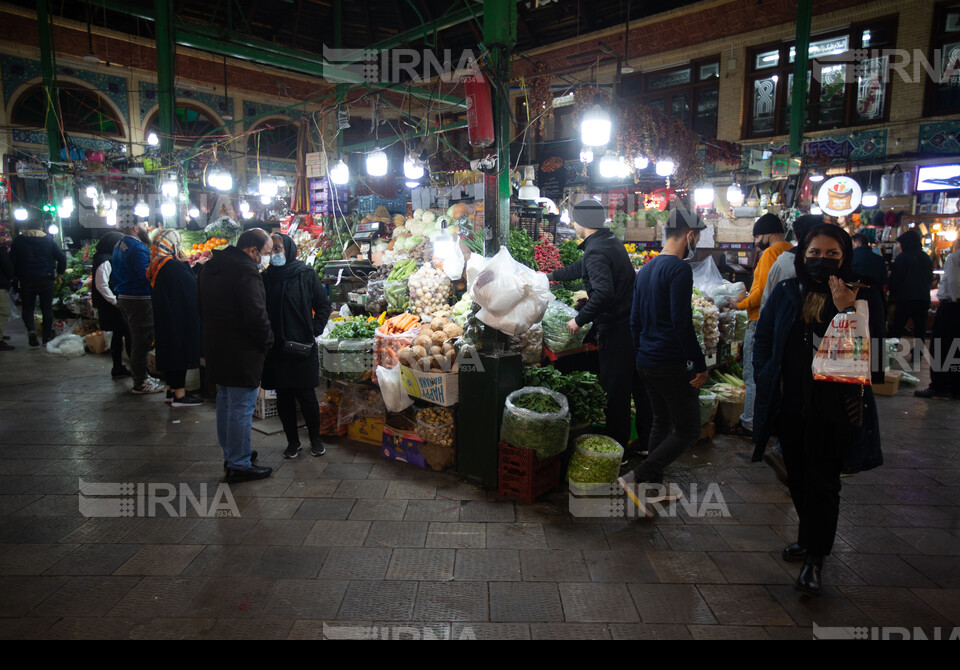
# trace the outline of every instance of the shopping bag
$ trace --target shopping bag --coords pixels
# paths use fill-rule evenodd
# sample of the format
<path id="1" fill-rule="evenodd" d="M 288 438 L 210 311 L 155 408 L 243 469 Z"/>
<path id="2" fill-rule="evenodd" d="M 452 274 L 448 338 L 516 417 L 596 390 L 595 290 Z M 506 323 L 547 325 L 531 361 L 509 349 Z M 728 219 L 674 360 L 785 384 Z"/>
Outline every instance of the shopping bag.
<path id="1" fill-rule="evenodd" d="M 838 313 L 831 322 L 819 346 L 812 365 L 814 380 L 863 385 L 871 384 L 870 356 L 869 312 L 867 301 L 857 300 L 854 313 Z"/>

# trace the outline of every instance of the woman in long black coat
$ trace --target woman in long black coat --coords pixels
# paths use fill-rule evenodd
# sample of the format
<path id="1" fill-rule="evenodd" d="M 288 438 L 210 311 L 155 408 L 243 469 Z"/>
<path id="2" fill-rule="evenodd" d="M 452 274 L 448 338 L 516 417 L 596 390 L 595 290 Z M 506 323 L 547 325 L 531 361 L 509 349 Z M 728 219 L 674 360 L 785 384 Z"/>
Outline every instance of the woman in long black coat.
<path id="1" fill-rule="evenodd" d="M 319 385 L 319 353 L 315 338 L 323 332 L 330 314 L 330 301 L 315 271 L 297 259 L 296 245 L 288 235 L 273 234 L 272 239 L 274 244 L 269 267 L 263 274 L 267 311 L 274 335 L 274 344 L 267 354 L 261 384 L 262 388 L 277 391 L 277 411 L 289 444 L 283 454 L 283 458 L 294 459 L 301 449 L 297 426 L 296 404 L 299 403 L 309 433 L 312 455 L 319 456 L 326 452 L 319 431 L 319 405 L 315 390 Z"/>
<path id="2" fill-rule="evenodd" d="M 131 372 L 123 365 L 122 356 L 124 348 L 129 356 L 131 348 L 130 336 L 126 321 L 117 305 L 117 299 L 109 282 L 112 272 L 112 257 L 114 248 L 124 236 L 120 232 L 110 231 L 97 243 L 97 252 L 94 258 L 92 271 L 93 285 L 90 292 L 93 305 L 97 310 L 100 330 L 112 332 L 111 349 L 113 364 L 111 374 L 114 379 L 131 376 Z"/>
<path id="3" fill-rule="evenodd" d="M 190 407 L 204 404 L 202 400 L 186 393 L 185 384 L 187 370 L 199 368 L 202 343 L 201 324 L 197 304 L 197 280 L 194 271 L 186 261 L 180 245 L 180 235 L 176 230 L 168 229 L 158 234 L 151 248 L 151 261 L 146 274 L 151 283 L 154 320 L 156 361 L 157 369 L 163 372 L 167 387 L 167 402 L 174 407 Z"/>

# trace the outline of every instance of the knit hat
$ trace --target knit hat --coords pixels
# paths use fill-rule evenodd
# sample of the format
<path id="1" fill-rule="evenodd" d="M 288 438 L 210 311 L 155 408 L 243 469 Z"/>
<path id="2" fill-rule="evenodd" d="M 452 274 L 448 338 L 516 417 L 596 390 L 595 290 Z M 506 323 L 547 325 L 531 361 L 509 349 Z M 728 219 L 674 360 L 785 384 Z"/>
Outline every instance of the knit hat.
<path id="1" fill-rule="evenodd" d="M 769 234 L 783 234 L 785 231 L 784 226 L 780 218 L 773 214 L 767 213 L 757 219 L 753 228 L 753 237 Z"/>
<path id="2" fill-rule="evenodd" d="M 816 225 L 823 224 L 824 222 L 822 216 L 806 214 L 799 217 L 794 221 L 793 226 L 794 237 L 798 244 L 802 241 L 807 232 Z"/>
<path id="3" fill-rule="evenodd" d="M 573 221 L 582 227 L 590 229 L 599 229 L 605 227 L 606 213 L 605 207 L 599 202 L 593 199 L 586 199 L 576 204 L 573 209 Z"/>

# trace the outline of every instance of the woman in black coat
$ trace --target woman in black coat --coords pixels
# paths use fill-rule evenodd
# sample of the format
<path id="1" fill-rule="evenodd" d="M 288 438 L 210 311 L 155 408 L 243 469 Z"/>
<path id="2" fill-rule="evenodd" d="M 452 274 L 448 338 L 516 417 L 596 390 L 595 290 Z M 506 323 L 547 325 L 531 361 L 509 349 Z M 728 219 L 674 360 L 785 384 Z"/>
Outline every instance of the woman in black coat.
<path id="1" fill-rule="evenodd" d="M 185 383 L 187 370 L 199 368 L 202 342 L 201 324 L 197 304 L 197 281 L 195 273 L 186 261 L 180 245 L 180 235 L 176 230 L 168 229 L 158 233 L 151 248 L 151 261 L 146 273 L 151 283 L 154 320 L 156 363 L 157 369 L 163 372 L 167 387 L 167 401 L 174 407 L 190 407 L 202 405 L 204 400 L 186 394 Z"/>
<path id="2" fill-rule="evenodd" d="M 283 454 L 283 458 L 294 459 L 301 450 L 297 427 L 296 403 L 299 402 L 311 443 L 311 453 L 317 457 L 326 452 L 319 433 L 319 405 L 315 390 L 319 385 L 319 353 L 315 338 L 323 332 L 330 314 L 330 301 L 315 271 L 297 259 L 296 245 L 288 235 L 273 234 L 273 251 L 268 269 L 263 272 L 267 311 L 274 335 L 274 344 L 267 354 L 261 384 L 263 389 L 275 389 L 277 393 L 277 411 L 289 444 Z"/>
<path id="3" fill-rule="evenodd" d="M 831 553 L 838 524 L 842 470 L 867 470 L 881 464 L 877 411 L 870 386 L 813 380 L 812 364 L 819 343 L 837 312 L 853 310 L 858 299 L 868 301 L 871 359 L 872 383 L 883 383 L 883 357 L 873 348 L 882 346 L 884 315 L 882 296 L 876 288 L 849 289 L 844 282 L 852 279 L 852 245 L 849 235 L 837 226 L 820 224 L 809 231 L 795 252 L 796 277 L 779 283 L 761 313 L 756 332 L 754 362 L 757 385 L 753 461 L 761 460 L 769 438 L 774 432 L 779 436 L 791 494 L 799 519 L 798 541 L 783 549 L 783 560 L 805 563 L 796 581 L 797 589 L 819 596 L 823 558 Z"/>
<path id="4" fill-rule="evenodd" d="M 122 356 L 124 350 L 130 355 L 131 347 L 130 334 L 125 320 L 117 304 L 117 298 L 112 289 L 110 282 L 112 267 L 113 250 L 123 237 L 120 232 L 112 231 L 104 235 L 97 244 L 97 252 L 94 257 L 92 272 L 93 282 L 90 293 L 93 306 L 97 309 L 100 330 L 112 332 L 111 351 L 113 362 L 111 376 L 115 379 L 131 376 L 131 372 L 123 365 Z"/>

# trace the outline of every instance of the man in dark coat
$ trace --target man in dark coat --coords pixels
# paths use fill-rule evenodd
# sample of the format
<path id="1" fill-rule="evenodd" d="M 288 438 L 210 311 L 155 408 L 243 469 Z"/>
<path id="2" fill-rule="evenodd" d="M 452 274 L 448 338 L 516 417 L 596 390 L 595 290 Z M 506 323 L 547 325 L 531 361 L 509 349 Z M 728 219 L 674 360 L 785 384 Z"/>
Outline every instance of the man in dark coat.
<path id="1" fill-rule="evenodd" d="M 128 356 L 132 355 L 130 334 L 125 319 L 118 306 L 118 299 L 115 294 L 112 279 L 112 265 L 113 251 L 123 236 L 120 232 L 110 231 L 101 238 L 97 245 L 97 252 L 94 258 L 92 272 L 93 281 L 90 290 L 92 304 L 97 310 L 100 329 L 112 332 L 111 351 L 113 362 L 111 376 L 115 379 L 132 376 L 132 372 L 123 365 L 122 356 L 125 348 Z"/>
<path id="2" fill-rule="evenodd" d="M 19 279 L 22 301 L 22 318 L 28 334 L 30 346 L 39 346 L 34 314 L 35 305 L 38 298 L 43 316 L 43 327 L 42 338 L 44 345 L 53 338 L 53 304 L 56 278 L 62 276 L 66 270 L 66 257 L 53 237 L 43 232 L 41 221 L 32 221 L 28 230 L 14 239 L 11 250 L 11 259 L 14 265 L 15 276 Z"/>
<path id="3" fill-rule="evenodd" d="M 652 417 L 650 403 L 635 367 L 635 351 L 630 329 L 630 316 L 636 273 L 622 241 L 605 225 L 605 207 L 595 200 L 587 199 L 573 207 L 574 228 L 584 241 L 580 246 L 584 253 L 580 261 L 549 274 L 549 279 L 562 282 L 583 278 L 589 301 L 568 324 L 568 329 L 574 333 L 591 321 L 596 329 L 599 352 L 600 382 L 607 394 L 606 421 L 606 434 L 626 448 L 630 434 L 630 402 L 632 397 L 636 407 L 636 425 L 640 449 L 647 447 Z"/>
<path id="4" fill-rule="evenodd" d="M 890 297 L 896 303 L 889 337 L 902 338 L 905 334 L 905 327 L 908 319 L 914 322 L 913 336 L 922 343 L 926 335 L 926 327 L 931 300 L 929 296 L 934 275 L 933 260 L 922 250 L 922 240 L 918 232 L 909 230 L 897 238 L 901 251 L 894 260 L 890 277 Z"/>
<path id="5" fill-rule="evenodd" d="M 0 351 L 10 351 L 16 349 L 5 341 L 4 328 L 10 316 L 10 304 L 9 291 L 14 281 L 15 276 L 13 265 L 11 261 L 5 244 L 0 241 Z"/>
<path id="6" fill-rule="evenodd" d="M 270 266 L 263 274 L 267 309 L 274 334 L 274 344 L 267 354 L 261 387 L 277 391 L 277 412 L 289 443 L 282 457 L 290 459 L 297 457 L 301 449 L 296 408 L 298 402 L 309 433 L 312 456 L 321 456 L 326 452 L 320 434 L 320 410 L 315 390 L 319 384 L 319 349 L 314 340 L 323 332 L 330 315 L 331 303 L 316 272 L 297 258 L 297 248 L 293 239 L 286 235 L 274 234 Z M 308 352 L 298 345 L 310 346 Z M 293 351 L 288 343 L 293 343 Z"/>
<path id="7" fill-rule="evenodd" d="M 263 229 L 252 229 L 241 234 L 236 245 L 213 253 L 211 260 L 205 264 L 199 275 L 198 304 L 203 326 L 203 349 L 206 360 L 206 370 L 213 382 L 219 385 L 217 400 L 217 423 L 218 439 L 224 454 L 227 482 L 234 482 L 265 478 L 272 474 L 272 468 L 253 465 L 251 440 L 252 418 L 266 355 L 273 343 L 273 334 L 266 310 L 264 285 L 259 270 L 263 261 L 272 251 L 271 239 Z"/>
<path id="8" fill-rule="evenodd" d="M 887 283 L 887 269 L 885 260 L 871 248 L 868 238 L 862 232 L 852 236 L 852 241 L 854 250 L 852 268 L 855 273 L 871 280 L 872 285 L 881 289 Z"/>

